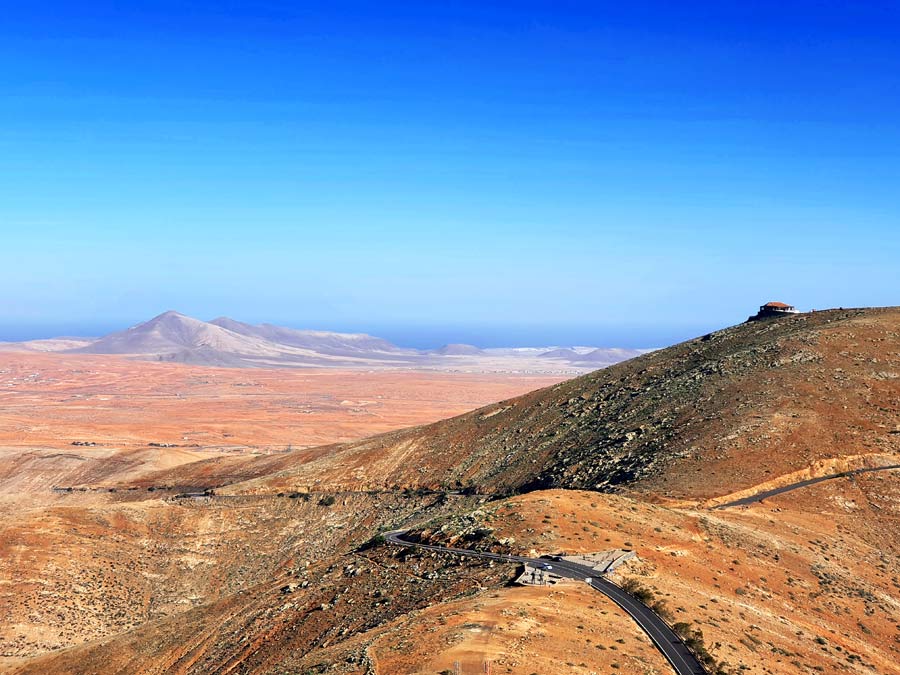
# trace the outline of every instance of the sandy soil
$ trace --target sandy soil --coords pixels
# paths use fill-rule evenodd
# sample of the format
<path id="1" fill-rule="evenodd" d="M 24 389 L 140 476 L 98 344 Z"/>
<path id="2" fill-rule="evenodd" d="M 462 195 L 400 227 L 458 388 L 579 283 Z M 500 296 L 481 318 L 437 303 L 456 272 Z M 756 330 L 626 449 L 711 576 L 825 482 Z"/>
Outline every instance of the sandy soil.
<path id="1" fill-rule="evenodd" d="M 499 373 L 482 375 L 429 372 L 313 370 L 300 371 L 215 368 L 134 361 L 110 356 L 0 352 L 0 446 L 65 447 L 76 441 L 119 447 L 145 446 L 149 443 L 175 444 L 190 449 L 221 449 L 244 448 L 274 451 L 346 441 L 390 430 L 430 422 L 563 380 L 565 376 L 534 376 Z"/>
<path id="2" fill-rule="evenodd" d="M 616 672 L 656 675 L 670 672 L 668 664 L 646 636 L 613 603 L 583 584 L 565 582 L 553 587 L 521 587 L 498 590 L 480 595 L 475 601 L 467 600 L 441 604 L 418 613 L 415 618 L 415 639 L 410 639 L 413 626 L 406 621 L 376 640 L 368 649 L 378 674 L 431 675 L 444 672 L 453 673 L 457 663 L 461 674 L 506 673 L 517 675 L 547 674 L 564 672 L 576 675 Z"/>
<path id="3" fill-rule="evenodd" d="M 900 648 L 897 641 L 900 603 L 897 599 L 900 543 L 891 527 L 900 514 L 898 473 L 885 473 L 827 482 L 780 496 L 762 505 L 732 510 L 683 509 L 649 504 L 626 497 L 565 490 L 537 492 L 488 505 L 475 512 L 475 518 L 456 521 L 457 527 L 490 527 L 496 540 L 512 538 L 512 550 L 532 555 L 558 552 L 583 553 L 618 547 L 637 551 L 637 559 L 619 568 L 612 578 L 620 584 L 631 578 L 661 602 L 672 623 L 684 622 L 701 631 L 707 648 L 733 671 L 758 674 L 849 673 L 900 673 Z M 450 648 L 444 646 L 434 658 L 451 658 Z M 482 658 L 490 658 L 493 652 L 483 647 Z M 572 599 L 573 611 L 580 604 Z"/>

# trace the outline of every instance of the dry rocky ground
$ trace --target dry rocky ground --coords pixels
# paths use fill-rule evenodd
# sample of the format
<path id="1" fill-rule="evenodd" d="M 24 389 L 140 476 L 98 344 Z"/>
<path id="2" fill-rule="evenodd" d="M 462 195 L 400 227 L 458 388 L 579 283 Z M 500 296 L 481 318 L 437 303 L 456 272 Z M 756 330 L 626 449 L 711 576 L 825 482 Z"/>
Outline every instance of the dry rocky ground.
<path id="1" fill-rule="evenodd" d="M 900 567 L 894 523 L 900 514 L 900 484 L 897 473 L 868 473 L 865 478 L 841 479 L 773 498 L 770 502 L 742 509 L 714 511 L 647 503 L 629 496 L 564 490 L 541 491 L 490 503 L 467 515 L 437 522 L 424 534 L 430 541 L 461 545 L 475 532 L 481 533 L 477 547 L 525 555 L 561 551 L 573 554 L 616 548 L 635 549 L 639 556 L 615 571 L 611 578 L 621 584 L 636 584 L 650 593 L 650 603 L 662 603 L 661 610 L 672 623 L 685 622 L 702 632 L 707 646 L 736 673 L 896 672 L 900 656 L 898 637 Z"/>
<path id="2" fill-rule="evenodd" d="M 457 661 L 463 671 L 523 674 L 673 672 L 629 618 L 598 594 L 577 583 L 537 588 L 510 587 L 514 567 L 382 545 L 370 540 L 380 530 L 407 525 L 433 541 L 535 554 L 632 548 L 638 555 L 612 577 L 641 595 L 687 632 L 697 631 L 724 673 L 900 673 L 899 471 L 843 476 L 741 508 L 713 508 L 732 498 L 818 475 L 900 463 L 900 309 L 830 311 L 738 326 L 443 422 L 336 445 L 262 457 L 222 457 L 179 463 L 114 483 L 106 474 L 89 491 L 61 494 L 23 514 L 7 499 L 0 561 L 13 561 L 0 575 L 0 615 L 14 617 L 0 628 L 1 668 L 14 673 L 352 673 L 357 675 L 452 672 Z M 186 500 L 173 497 L 180 487 L 213 488 L 215 495 Z"/>

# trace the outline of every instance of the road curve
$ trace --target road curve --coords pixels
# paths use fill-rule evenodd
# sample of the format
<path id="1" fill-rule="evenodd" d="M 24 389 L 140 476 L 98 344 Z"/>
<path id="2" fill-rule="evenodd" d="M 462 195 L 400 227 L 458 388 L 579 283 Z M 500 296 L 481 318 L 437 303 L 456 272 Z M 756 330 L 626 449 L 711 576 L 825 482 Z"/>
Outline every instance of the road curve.
<path id="1" fill-rule="evenodd" d="M 760 492 L 753 495 L 715 506 L 715 510 L 741 506 L 746 506 L 774 496 L 826 481 L 846 477 L 850 477 L 866 473 L 900 469 L 900 465 L 896 464 L 879 467 L 863 468 L 851 470 L 804 480 L 793 483 L 780 487 Z"/>
<path id="2" fill-rule="evenodd" d="M 673 667 L 677 675 L 708 675 L 708 671 L 666 622 L 640 601 L 616 585 L 604 578 L 595 570 L 590 567 L 569 562 L 552 560 L 553 572 L 560 576 L 576 580 L 587 581 L 591 587 L 605 595 L 631 616 Z M 484 552 L 425 544 L 409 541 L 403 538 L 407 531 L 403 530 L 395 530 L 383 534 L 386 543 L 397 546 L 420 548 L 433 551 L 513 563 L 528 563 L 538 567 L 547 563 L 547 559 L 533 558 Z"/>

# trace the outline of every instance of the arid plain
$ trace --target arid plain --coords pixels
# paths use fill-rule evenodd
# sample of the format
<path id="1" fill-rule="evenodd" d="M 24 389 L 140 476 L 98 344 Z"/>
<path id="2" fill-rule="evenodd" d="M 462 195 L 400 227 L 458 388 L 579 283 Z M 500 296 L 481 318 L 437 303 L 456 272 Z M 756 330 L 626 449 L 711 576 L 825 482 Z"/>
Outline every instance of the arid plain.
<path id="1" fill-rule="evenodd" d="M 0 446 L 66 448 L 73 450 L 72 443 L 95 443 L 98 448 L 123 449 L 147 446 L 151 443 L 172 445 L 189 452 L 271 452 L 348 441 L 391 430 L 435 421 L 566 379 L 566 375 L 529 375 L 509 373 L 475 374 L 409 370 L 297 369 L 221 368 L 132 360 L 116 356 L 0 351 Z"/>

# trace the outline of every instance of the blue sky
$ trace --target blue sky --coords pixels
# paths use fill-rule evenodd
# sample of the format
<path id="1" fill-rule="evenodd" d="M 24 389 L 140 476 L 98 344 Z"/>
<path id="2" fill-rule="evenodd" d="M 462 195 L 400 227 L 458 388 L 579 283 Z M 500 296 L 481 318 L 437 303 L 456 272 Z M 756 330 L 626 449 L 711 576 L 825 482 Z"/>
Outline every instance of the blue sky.
<path id="1" fill-rule="evenodd" d="M 61 333 L 95 333 L 127 325 L 171 308 L 206 319 L 220 315 L 299 326 L 373 332 L 416 347 L 461 340 L 487 345 L 557 343 L 656 346 L 743 320 L 760 303 L 777 298 L 806 308 L 900 304 L 900 17 L 895 3 L 429 2 L 35 2 L 4 8 L 0 44 L 0 340 Z"/>

